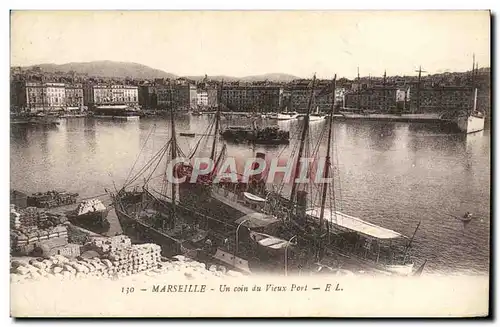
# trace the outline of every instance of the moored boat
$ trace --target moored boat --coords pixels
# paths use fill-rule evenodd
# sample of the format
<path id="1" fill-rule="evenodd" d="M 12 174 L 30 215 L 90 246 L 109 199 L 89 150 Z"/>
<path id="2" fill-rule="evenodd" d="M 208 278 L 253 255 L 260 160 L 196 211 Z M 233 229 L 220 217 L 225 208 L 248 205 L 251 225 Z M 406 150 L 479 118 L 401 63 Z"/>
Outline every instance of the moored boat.
<path id="1" fill-rule="evenodd" d="M 474 91 L 474 102 L 472 110 L 471 110 L 465 114 L 461 115 L 456 118 L 456 124 L 461 132 L 468 134 L 478 132 L 484 130 L 485 120 L 485 116 L 483 112 L 477 109 L 477 87 Z"/>
<path id="2" fill-rule="evenodd" d="M 282 120 L 290 120 L 297 119 L 299 115 L 297 112 L 290 112 L 287 111 L 277 114 L 277 118 L 275 119 Z"/>
<path id="3" fill-rule="evenodd" d="M 230 126 L 221 132 L 222 137 L 227 140 L 235 142 L 248 142 L 256 144 L 288 144 L 289 140 L 290 132 L 282 130 L 276 126 L 261 128 L 256 127 L 252 128 L 235 126 Z"/>
<path id="4" fill-rule="evenodd" d="M 135 121 L 140 119 L 140 117 L 144 115 L 141 111 L 136 109 L 125 105 L 111 105 L 107 106 L 99 106 L 94 109 L 93 114 L 94 118 L 123 120 L 128 121 Z"/>
<path id="5" fill-rule="evenodd" d="M 309 121 L 311 122 L 324 120 L 326 116 L 326 115 L 319 112 L 319 107 L 316 107 L 316 111 L 315 112 L 310 114 L 309 117 Z"/>
<path id="6" fill-rule="evenodd" d="M 329 187 L 328 182 L 322 185 L 319 205 L 321 209 L 316 212 L 305 210 L 312 205 L 317 206 L 318 195 L 310 195 L 297 184 L 293 184 L 290 196 L 285 197 L 277 190 L 268 191 L 263 183 L 264 178 L 246 182 L 241 181 L 224 184 L 207 182 L 199 185 L 190 183 L 180 184 L 181 203 L 186 206 L 195 207 L 206 215 L 229 219 L 235 216 L 256 213 L 263 213 L 277 217 L 282 222 L 276 231 L 267 234 L 282 240 L 296 240 L 297 251 L 312 260 L 331 266 L 347 265 L 353 270 L 402 275 L 408 275 L 412 273 L 414 265 L 410 250 L 413 237 L 408 243 L 408 238 L 398 233 L 341 213 L 333 214 L 336 210 L 327 209 Z M 320 160 L 325 160 L 324 178 L 328 180 L 330 172 L 332 136 L 334 109 L 332 105 L 328 124 L 324 124 L 326 129 L 321 135 L 328 135 L 326 157 Z M 307 139 L 310 114 L 309 110 L 305 117 L 295 163 L 299 166 Z M 394 245 L 398 242 L 403 246 L 396 251 L 388 247 L 379 246 L 381 231 L 392 236 Z M 356 225 L 368 226 L 379 232 L 361 236 L 353 242 L 351 236 L 362 233 L 365 229 L 355 229 Z M 350 225 L 332 222 L 338 217 L 351 221 Z M 368 248 L 372 245 L 366 239 L 376 239 L 378 247 Z M 374 259 L 373 249 L 381 250 Z M 296 168 L 294 179 L 298 178 L 299 168 Z M 279 190 L 284 188 L 278 185 L 275 189 Z M 387 248 L 394 251 L 387 254 Z M 333 89 L 335 93 L 335 79 Z M 219 157 L 217 161 L 224 160 Z M 299 259 L 300 263 L 305 259 Z"/>
<path id="7" fill-rule="evenodd" d="M 77 226 L 83 227 L 97 233 L 104 233 L 110 230 L 110 224 L 107 218 L 109 210 L 100 200 L 96 199 L 82 201 L 74 211 L 68 213 L 67 217 L 70 222 Z"/>
<path id="8" fill-rule="evenodd" d="M 409 275 L 413 272 L 414 264 L 410 255 L 408 244 L 409 238 L 395 231 L 391 230 L 343 213 L 338 211 L 330 211 L 327 209 L 324 215 L 330 238 L 334 241 L 330 244 L 332 249 L 348 258 L 352 258 L 357 263 L 363 266 L 389 272 L 399 275 Z M 311 209 L 306 212 L 307 216 L 316 223 L 319 223 L 320 213 L 320 208 Z"/>
<path id="9" fill-rule="evenodd" d="M 180 136 L 190 137 L 194 137 L 197 135 L 194 133 L 182 132 L 181 131 Z"/>

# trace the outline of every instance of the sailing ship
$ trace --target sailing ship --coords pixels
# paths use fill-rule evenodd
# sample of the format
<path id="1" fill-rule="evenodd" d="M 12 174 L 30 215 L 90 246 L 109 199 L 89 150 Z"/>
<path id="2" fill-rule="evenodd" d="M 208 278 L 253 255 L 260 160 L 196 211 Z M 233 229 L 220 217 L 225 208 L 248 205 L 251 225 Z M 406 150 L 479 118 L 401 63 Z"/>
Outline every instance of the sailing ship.
<path id="1" fill-rule="evenodd" d="M 134 242 L 153 242 L 160 245 L 164 256 L 169 256 L 181 253 L 189 257 L 208 262 L 214 261 L 231 266 L 243 272 L 249 273 L 254 268 L 265 267 L 266 272 L 283 265 L 278 257 L 283 258 L 283 251 L 293 253 L 293 246 L 286 240 L 273 236 L 273 231 L 280 221 L 271 215 L 259 214 L 225 216 L 221 219 L 216 216 L 208 216 L 202 209 L 187 205 L 182 200 L 186 196 L 181 189 L 178 200 L 177 185 L 168 181 L 167 172 L 154 175 L 157 168 L 166 166 L 160 164 L 165 160 L 173 160 L 186 157 L 177 144 L 173 114 L 171 120 L 171 138 L 138 173 L 127 180 L 123 187 L 111 194 L 118 219 L 124 232 Z M 171 168 L 174 176 L 184 176 L 192 171 L 192 167 L 188 164 L 179 164 Z M 215 172 L 224 150 L 217 157 L 216 146 L 219 133 L 215 132 L 210 156 L 216 163 L 213 171 Z M 212 175 L 204 178 L 199 178 L 191 189 L 189 195 L 196 197 L 196 189 L 204 186 L 211 182 Z M 220 111 L 217 109 L 215 122 L 208 127 L 218 132 L 219 126 Z M 145 178 L 141 188 L 135 183 L 141 176 Z M 188 157 L 193 158 L 194 152 Z M 159 183 L 154 182 L 160 177 Z"/>
<path id="2" fill-rule="evenodd" d="M 187 205 L 195 206 L 206 215 L 221 217 L 230 217 L 262 213 L 279 218 L 281 222 L 274 235 L 281 240 L 291 240 L 295 238 L 300 243 L 295 247 L 307 257 L 298 260 L 302 265 L 309 258 L 326 261 L 331 265 L 337 265 L 341 262 L 349 264 L 356 268 L 362 267 L 377 271 L 406 275 L 412 273 L 413 265 L 410 253 L 412 238 L 408 243 L 408 238 L 399 233 L 333 210 L 327 210 L 326 203 L 328 185 L 324 184 L 319 209 L 308 210 L 308 193 L 305 189 L 299 190 L 297 184 L 293 183 L 290 198 L 285 197 L 279 192 L 267 190 L 261 175 L 247 182 L 227 183 L 185 184 L 181 186 L 182 201 Z M 311 92 L 307 115 L 305 116 L 296 164 L 294 180 L 298 177 L 300 164 L 304 151 L 308 129 L 313 92 Z M 329 178 L 330 148 L 332 143 L 333 107 L 332 103 L 328 136 L 327 155 L 325 161 L 325 178 Z M 227 257 L 235 258 L 238 253 L 233 254 L 217 249 L 217 258 L 228 263 Z M 243 258 L 237 257 L 236 262 L 246 262 Z M 265 158 L 265 154 L 259 153 L 256 157 Z M 225 148 L 216 162 L 220 161 Z"/>
<path id="3" fill-rule="evenodd" d="M 467 111 L 467 113 L 458 116 L 456 120 L 456 124 L 461 132 L 468 134 L 484 130 L 485 120 L 485 116 L 483 112 L 477 109 L 477 87 L 474 90 L 474 100 L 472 110 Z"/>
<path id="4" fill-rule="evenodd" d="M 214 163 L 210 174 L 198 176 L 192 184 L 194 168 L 190 164 L 181 163 L 171 167 L 176 177 L 188 177 L 182 184 L 169 183 L 165 172 L 154 177 L 156 168 L 166 166 L 161 164 L 162 158 L 168 157 L 172 161 L 179 157 L 186 157 L 177 145 L 174 122 L 171 116 L 171 139 L 147 164 L 118 191 L 113 196 L 116 213 L 124 232 L 133 240 L 139 242 L 154 242 L 162 246 L 164 255 L 172 255 L 180 253 L 199 260 L 223 264 L 243 272 L 250 273 L 261 269 L 267 271 L 287 271 L 307 270 L 319 264 L 336 268 L 342 265 L 354 269 L 367 269 L 405 275 L 411 273 L 413 266 L 410 251 L 415 232 L 410 241 L 401 234 L 338 212 L 333 201 L 333 208 L 327 209 L 328 191 L 333 192 L 333 187 L 323 183 L 319 206 L 310 207 L 306 186 L 293 183 L 290 197 L 286 197 L 276 190 L 268 191 L 262 175 L 253 176 L 248 180 L 214 182 L 214 178 L 226 155 L 226 145 L 217 154 L 217 146 L 220 112 L 218 107 L 214 120 L 207 130 L 214 128 L 210 158 Z M 313 91 L 311 91 L 307 112 L 302 129 L 295 169 L 294 180 L 299 176 L 301 159 L 305 153 Z M 328 179 L 330 175 L 333 116 L 332 107 L 328 129 L 327 154 L 324 163 L 324 178 Z M 147 172 L 142 189 L 132 184 Z M 188 158 L 192 159 L 202 139 L 201 138 Z M 156 178 L 161 178 L 159 185 L 152 182 Z M 397 246 L 397 241 L 403 242 L 404 246 Z M 257 157 L 266 157 L 261 152 Z M 335 92 L 335 78 L 332 86 Z M 314 90 L 315 76 L 312 83 Z"/>

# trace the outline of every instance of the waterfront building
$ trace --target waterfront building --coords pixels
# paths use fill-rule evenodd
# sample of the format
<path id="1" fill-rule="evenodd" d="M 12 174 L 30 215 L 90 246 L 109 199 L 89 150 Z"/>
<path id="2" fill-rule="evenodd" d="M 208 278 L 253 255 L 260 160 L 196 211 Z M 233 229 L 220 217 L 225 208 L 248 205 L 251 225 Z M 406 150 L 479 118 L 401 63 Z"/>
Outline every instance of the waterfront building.
<path id="1" fill-rule="evenodd" d="M 376 86 L 365 87 L 360 89 L 356 88 L 345 95 L 345 106 L 348 108 L 354 108 L 374 111 L 382 113 L 387 113 L 392 111 L 396 108 L 400 108 L 397 103 L 400 98 L 403 102 L 405 98 L 405 90 L 391 86 Z"/>
<path id="2" fill-rule="evenodd" d="M 284 93 L 284 105 L 287 107 L 289 111 L 295 111 L 301 113 L 306 113 L 308 104 L 311 94 L 311 86 L 304 83 L 288 86 Z M 331 110 L 332 102 L 332 90 L 331 81 L 326 81 L 315 86 L 312 108 L 313 111 L 317 109 L 321 112 L 328 112 Z M 345 88 L 336 88 L 335 97 L 335 105 L 342 105 L 344 100 Z"/>
<path id="3" fill-rule="evenodd" d="M 223 87 L 221 96 L 221 100 L 224 105 L 221 110 L 238 111 L 252 111 L 263 112 L 278 111 L 281 107 L 281 101 L 283 92 L 283 88 L 279 86 L 267 85 L 228 85 Z"/>
<path id="4" fill-rule="evenodd" d="M 172 108 L 176 110 L 188 110 L 196 107 L 197 103 L 197 90 L 195 85 L 177 82 L 173 85 L 159 85 L 155 86 L 156 104 L 159 109 L 168 109 Z"/>
<path id="5" fill-rule="evenodd" d="M 84 105 L 83 96 L 83 88 L 82 84 L 66 84 L 65 87 L 65 92 L 66 110 L 80 110 L 82 109 Z"/>
<path id="6" fill-rule="evenodd" d="M 197 106 L 202 107 L 208 107 L 208 91 L 203 89 L 197 89 L 197 100 L 196 102 Z"/>
<path id="7" fill-rule="evenodd" d="M 418 113 L 451 111 L 469 110 L 473 105 L 473 95 L 474 91 L 472 87 L 436 86 L 438 87 L 424 88 L 419 89 L 415 87 L 411 89 L 411 96 L 409 96 L 409 108 L 411 112 Z"/>
<path id="8" fill-rule="evenodd" d="M 208 87 L 207 89 L 208 103 L 208 107 L 210 108 L 214 108 L 218 106 L 218 89 L 214 87 Z"/>
<path id="9" fill-rule="evenodd" d="M 356 109 L 372 110 L 377 112 L 386 113 L 394 110 L 415 113 L 426 113 L 464 110 L 471 107 L 473 91 L 471 87 L 461 87 L 439 86 L 420 88 L 413 86 L 406 88 L 401 88 L 390 86 L 385 87 L 381 86 L 371 86 L 373 87 L 363 88 L 359 91 L 351 91 L 345 95 L 345 105 L 347 108 Z"/>
<path id="10" fill-rule="evenodd" d="M 139 103 L 138 94 L 138 87 L 130 85 L 102 84 L 95 85 L 87 84 L 84 89 L 84 104 L 90 107 L 93 107 L 101 105 L 127 105 L 135 108 Z"/>
<path id="11" fill-rule="evenodd" d="M 51 111 L 66 110 L 66 97 L 65 84 L 63 83 L 24 82 L 20 81 L 12 84 L 13 89 L 10 91 L 15 94 L 10 98 L 16 102 L 11 105 L 17 108 L 17 110 L 24 110 L 32 112 L 43 111 Z"/>
<path id="12" fill-rule="evenodd" d="M 149 83 L 145 83 L 145 84 L 139 86 L 138 89 L 138 96 L 139 104 L 142 108 L 147 109 L 153 109 L 157 107 L 156 90 L 156 89 L 153 85 Z"/>

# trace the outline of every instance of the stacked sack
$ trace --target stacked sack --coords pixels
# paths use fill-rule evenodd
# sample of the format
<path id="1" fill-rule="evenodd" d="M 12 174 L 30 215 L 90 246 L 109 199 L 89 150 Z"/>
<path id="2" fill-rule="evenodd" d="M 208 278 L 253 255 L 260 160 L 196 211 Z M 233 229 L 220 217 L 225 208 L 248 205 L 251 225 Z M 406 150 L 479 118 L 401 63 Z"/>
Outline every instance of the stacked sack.
<path id="1" fill-rule="evenodd" d="M 20 214 L 20 213 L 16 211 L 15 206 L 16 205 L 11 205 L 10 210 L 10 222 L 13 229 L 19 229 L 21 225 Z"/>
<path id="2" fill-rule="evenodd" d="M 12 282 L 17 282 L 25 280 L 38 280 L 42 278 L 72 279 L 79 278 L 77 279 L 85 278 L 90 276 L 107 278 L 111 276 L 109 272 L 113 265 L 109 260 L 96 258 L 89 259 L 85 258 L 76 260 L 69 259 L 61 255 L 54 255 L 46 259 L 33 259 L 28 262 L 16 260 L 12 261 L 11 268 L 11 278 Z"/>
<path id="3" fill-rule="evenodd" d="M 161 247 L 156 244 L 141 244 L 137 245 L 133 245 L 128 247 L 118 248 L 110 252 L 107 257 L 112 262 L 113 266 L 112 272 L 118 276 L 122 276 L 134 274 L 155 268 L 161 261 Z"/>

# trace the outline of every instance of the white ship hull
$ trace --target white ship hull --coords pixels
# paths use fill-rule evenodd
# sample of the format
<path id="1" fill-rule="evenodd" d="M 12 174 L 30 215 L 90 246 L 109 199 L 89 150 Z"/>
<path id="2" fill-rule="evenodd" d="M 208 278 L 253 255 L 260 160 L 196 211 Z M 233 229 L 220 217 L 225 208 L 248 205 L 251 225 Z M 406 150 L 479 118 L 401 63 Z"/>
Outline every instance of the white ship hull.
<path id="1" fill-rule="evenodd" d="M 471 133 L 478 132 L 484 130 L 485 118 L 483 117 L 478 117 L 474 116 L 470 115 L 472 116 L 464 116 L 457 118 L 457 125 L 461 132 L 468 134 Z"/>
<path id="2" fill-rule="evenodd" d="M 140 120 L 140 116 L 117 116 L 99 115 L 94 115 L 94 118 L 99 118 L 112 119 L 121 120 L 132 121 L 136 121 Z"/>
<path id="3" fill-rule="evenodd" d="M 298 116 L 298 114 L 278 114 L 277 119 L 280 120 L 289 120 L 296 119 Z"/>
<path id="4" fill-rule="evenodd" d="M 326 117 L 322 115 L 320 116 L 311 115 L 309 116 L 309 120 L 310 122 L 314 121 L 318 121 L 326 119 L 324 118 Z"/>

